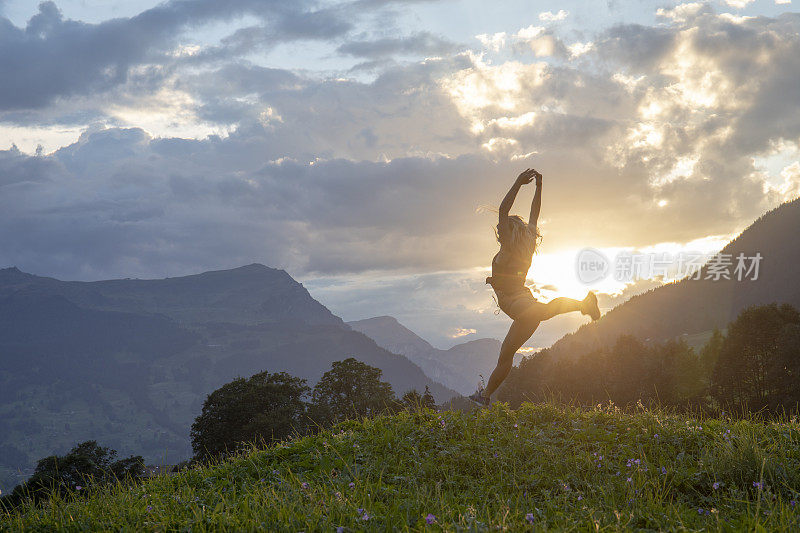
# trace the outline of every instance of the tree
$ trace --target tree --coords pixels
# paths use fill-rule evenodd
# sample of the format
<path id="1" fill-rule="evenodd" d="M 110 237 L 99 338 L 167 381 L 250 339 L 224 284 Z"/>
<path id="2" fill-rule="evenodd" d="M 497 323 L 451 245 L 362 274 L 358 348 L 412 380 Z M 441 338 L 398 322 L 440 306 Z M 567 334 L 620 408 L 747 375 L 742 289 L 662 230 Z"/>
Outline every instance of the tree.
<path id="1" fill-rule="evenodd" d="M 412 389 L 405 393 L 401 399 L 400 402 L 405 409 L 411 411 L 423 409 L 435 409 L 436 407 L 435 399 L 426 385 L 424 394 L 420 395 L 416 389 Z"/>
<path id="2" fill-rule="evenodd" d="M 304 379 L 300 379 L 283 372 L 276 373 L 262 372 L 247 379 L 239 378 L 221 387 L 210 394 L 204 403 L 201 414 L 196 418 L 191 429 L 192 446 L 197 459 L 205 459 L 235 451 L 245 443 L 268 443 L 286 438 L 294 431 L 304 431 L 306 417 L 306 405 L 302 398 L 309 390 Z"/>
<path id="3" fill-rule="evenodd" d="M 69 493 L 87 493 L 98 486 L 118 482 L 135 480 L 142 477 L 145 473 L 143 457 L 139 456 L 132 456 L 114 462 L 117 452 L 107 447 L 100 447 L 96 441 L 86 441 L 75 446 L 64 456 L 52 455 L 39 460 L 32 476 L 24 483 L 16 487 L 9 496 L 2 498 L 3 506 L 12 508 L 29 499 L 38 502 L 49 497 L 54 491 L 63 495 Z"/>
<path id="4" fill-rule="evenodd" d="M 430 391 L 428 386 L 426 384 L 425 389 L 422 398 L 422 403 L 423 407 L 430 409 L 436 409 L 436 404 L 435 399 Z"/>
<path id="5" fill-rule="evenodd" d="M 712 375 L 720 354 L 724 340 L 724 336 L 719 329 L 715 329 L 711 337 L 703 347 L 700 354 L 700 358 L 704 371 L 705 375 L 710 377 Z"/>
<path id="6" fill-rule="evenodd" d="M 313 390 L 312 399 L 313 411 L 312 418 L 316 423 L 324 425 L 334 424 L 345 420 L 372 416 L 397 409 L 398 403 L 390 384 L 380 380 L 382 371 L 351 358 L 341 361 L 334 362 L 331 369 L 324 374 Z"/>
<path id="7" fill-rule="evenodd" d="M 800 311 L 789 305 L 770 304 L 762 306 L 753 306 L 746 309 L 728 326 L 728 333 L 722 344 L 712 378 L 713 395 L 721 404 L 734 406 L 751 411 L 764 409 L 795 408 L 796 399 L 800 394 L 797 373 L 800 355 L 800 340 L 797 335 L 800 324 Z"/>

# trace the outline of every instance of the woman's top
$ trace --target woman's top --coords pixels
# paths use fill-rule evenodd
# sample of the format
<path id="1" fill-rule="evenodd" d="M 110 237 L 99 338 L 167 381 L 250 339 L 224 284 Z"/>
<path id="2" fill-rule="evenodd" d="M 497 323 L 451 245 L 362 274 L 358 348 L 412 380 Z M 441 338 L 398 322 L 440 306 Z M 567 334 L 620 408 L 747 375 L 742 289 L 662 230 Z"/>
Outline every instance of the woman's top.
<path id="1" fill-rule="evenodd" d="M 494 256 L 492 263 L 492 276 L 485 280 L 498 292 L 511 293 L 526 289 L 525 281 L 532 262 L 532 254 L 516 253 L 510 253 L 501 246 L 501 250 Z"/>

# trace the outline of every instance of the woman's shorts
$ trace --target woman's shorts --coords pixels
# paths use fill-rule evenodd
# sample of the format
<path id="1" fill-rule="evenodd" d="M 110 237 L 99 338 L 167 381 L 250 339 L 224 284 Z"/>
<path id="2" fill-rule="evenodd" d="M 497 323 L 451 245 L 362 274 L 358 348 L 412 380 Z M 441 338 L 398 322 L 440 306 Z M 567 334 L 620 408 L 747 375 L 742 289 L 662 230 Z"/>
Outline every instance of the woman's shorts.
<path id="1" fill-rule="evenodd" d="M 539 304 L 527 287 L 526 288 L 510 293 L 499 291 L 495 291 L 500 309 L 512 319 L 516 320 L 533 305 Z"/>

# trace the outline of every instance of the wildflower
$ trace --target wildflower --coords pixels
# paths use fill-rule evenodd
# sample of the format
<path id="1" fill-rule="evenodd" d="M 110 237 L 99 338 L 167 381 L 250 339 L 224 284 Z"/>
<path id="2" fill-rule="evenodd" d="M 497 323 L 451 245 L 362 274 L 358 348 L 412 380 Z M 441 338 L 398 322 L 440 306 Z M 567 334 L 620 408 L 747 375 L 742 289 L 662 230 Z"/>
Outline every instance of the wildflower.
<path id="1" fill-rule="evenodd" d="M 350 489 L 353 489 L 355 487 L 355 483 L 354 482 L 350 482 L 349 485 L 348 485 Z"/>
<path id="2" fill-rule="evenodd" d="M 309 484 L 307 482 L 303 482 L 302 484 L 301 482 L 301 488 L 304 489 L 304 490 L 309 488 Z"/>
<path id="3" fill-rule="evenodd" d="M 661 471 L 662 475 L 666 475 L 667 473 L 667 472 L 666 468 L 662 466 Z"/>
<path id="4" fill-rule="evenodd" d="M 753 487 L 759 489 L 760 491 L 763 487 L 763 484 L 760 482 L 753 482 Z"/>
<path id="5" fill-rule="evenodd" d="M 426 523 L 429 525 L 434 524 L 432 523 L 436 522 L 436 516 L 430 513 L 426 516 Z"/>
<path id="6" fill-rule="evenodd" d="M 533 522 L 534 524 L 534 514 L 532 513 L 527 513 L 526 516 L 526 521 L 532 524 Z"/>
<path id="7" fill-rule="evenodd" d="M 357 511 L 358 514 L 363 514 L 365 513 L 365 509 L 361 508 L 358 508 Z"/>
<path id="8" fill-rule="evenodd" d="M 628 477 L 627 480 L 628 483 L 631 483 L 632 482 L 632 478 L 630 477 Z"/>
<path id="9" fill-rule="evenodd" d="M 659 439 L 659 434 L 655 433 L 657 434 L 654 434 L 654 439 L 657 439 L 655 440 Z"/>
<path id="10" fill-rule="evenodd" d="M 336 532 L 339 533 L 344 533 L 345 529 L 344 527 L 340 526 L 336 528 Z"/>
<path id="11" fill-rule="evenodd" d="M 149 512 L 153 510 L 153 507 L 149 505 L 148 505 L 146 510 Z"/>
<path id="12" fill-rule="evenodd" d="M 366 513 L 365 512 L 361 518 L 363 521 L 367 521 L 372 517 Z"/>
<path id="13" fill-rule="evenodd" d="M 700 515 L 704 514 L 704 509 L 699 507 L 698 512 Z"/>
<path id="14" fill-rule="evenodd" d="M 518 424 L 515 423 L 513 427 L 516 429 L 517 427 L 518 429 Z"/>
<path id="15" fill-rule="evenodd" d="M 577 500 L 580 501 L 583 499 L 581 495 L 578 495 Z"/>
<path id="16" fill-rule="evenodd" d="M 717 490 L 719 488 L 720 484 L 719 482 L 714 482 L 712 485 L 713 490 Z"/>
<path id="17" fill-rule="evenodd" d="M 790 500 L 790 502 L 789 502 L 791 506 L 791 507 L 795 507 L 797 503 L 797 501 L 795 500 Z"/>
<path id="18" fill-rule="evenodd" d="M 75 489 L 79 491 L 82 490 L 83 487 L 79 485 L 76 485 Z"/>

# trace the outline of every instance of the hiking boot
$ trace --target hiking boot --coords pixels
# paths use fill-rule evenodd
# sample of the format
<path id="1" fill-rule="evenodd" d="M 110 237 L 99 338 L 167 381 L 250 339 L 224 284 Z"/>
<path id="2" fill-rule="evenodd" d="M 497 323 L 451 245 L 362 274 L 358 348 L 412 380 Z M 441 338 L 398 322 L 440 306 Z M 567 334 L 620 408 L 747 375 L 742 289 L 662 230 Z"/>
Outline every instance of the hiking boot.
<path id="1" fill-rule="evenodd" d="M 582 314 L 589 315 L 593 320 L 597 320 L 600 318 L 601 314 L 599 309 L 596 295 L 590 291 L 587 295 L 582 302 L 581 310 Z"/>
<path id="2" fill-rule="evenodd" d="M 491 400 L 483 395 L 483 390 L 481 389 L 472 394 L 468 398 L 474 402 L 484 407 L 488 407 Z"/>

